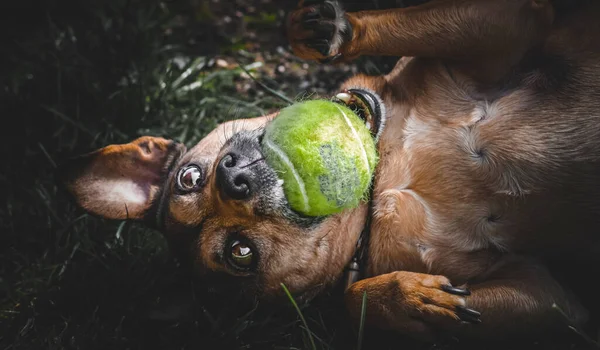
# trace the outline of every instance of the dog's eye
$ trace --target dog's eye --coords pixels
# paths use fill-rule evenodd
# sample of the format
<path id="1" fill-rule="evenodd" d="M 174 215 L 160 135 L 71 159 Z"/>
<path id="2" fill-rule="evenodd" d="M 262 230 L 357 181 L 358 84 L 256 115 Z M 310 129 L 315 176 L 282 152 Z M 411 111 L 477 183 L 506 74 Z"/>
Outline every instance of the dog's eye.
<path id="1" fill-rule="evenodd" d="M 254 255 L 251 247 L 239 240 L 233 240 L 230 247 L 230 261 L 236 268 L 244 270 L 250 269 L 254 264 Z"/>
<path id="2" fill-rule="evenodd" d="M 180 190 L 185 191 L 191 191 L 198 188 L 202 183 L 203 179 L 202 172 L 198 166 L 194 165 L 190 165 L 181 169 L 178 174 L 177 179 L 177 185 Z"/>

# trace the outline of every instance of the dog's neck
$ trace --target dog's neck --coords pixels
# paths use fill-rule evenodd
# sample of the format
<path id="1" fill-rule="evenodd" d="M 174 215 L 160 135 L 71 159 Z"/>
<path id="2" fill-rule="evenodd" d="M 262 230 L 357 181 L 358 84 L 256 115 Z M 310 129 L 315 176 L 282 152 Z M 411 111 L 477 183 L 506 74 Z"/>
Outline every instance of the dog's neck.
<path id="1" fill-rule="evenodd" d="M 351 260 L 346 268 L 346 274 L 345 289 L 349 288 L 355 282 L 364 277 L 365 273 L 365 266 L 367 262 L 367 258 L 371 227 L 373 203 L 373 190 L 371 189 L 369 193 L 369 198 L 367 203 L 365 204 L 367 208 L 363 226 L 356 243 L 356 248 Z"/>
<path id="2" fill-rule="evenodd" d="M 373 176 L 368 195 L 368 199 L 364 206 L 366 206 L 366 212 L 363 216 L 364 220 L 360 233 L 356 242 L 356 247 L 352 258 L 346 268 L 346 275 L 345 288 L 347 289 L 354 283 L 365 276 L 366 272 L 365 268 L 368 260 L 368 248 L 370 239 L 373 210 L 373 200 L 375 184 L 374 183 L 375 180 Z M 362 94 L 368 94 L 369 98 L 374 100 L 370 106 L 376 106 L 377 121 L 371 120 L 366 122 L 370 124 L 374 127 L 377 126 L 378 130 L 375 130 L 376 135 L 374 135 L 376 143 L 379 143 L 380 137 L 384 132 L 387 117 L 384 103 L 377 94 L 370 90 L 362 90 Z M 370 111 L 371 114 L 375 112 Z"/>

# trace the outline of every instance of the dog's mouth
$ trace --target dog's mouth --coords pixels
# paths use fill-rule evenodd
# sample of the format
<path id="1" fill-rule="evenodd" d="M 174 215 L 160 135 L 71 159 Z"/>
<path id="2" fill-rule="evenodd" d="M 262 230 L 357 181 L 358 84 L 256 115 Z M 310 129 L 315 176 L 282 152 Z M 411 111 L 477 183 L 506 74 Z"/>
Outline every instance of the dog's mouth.
<path id="1" fill-rule="evenodd" d="M 348 88 L 336 94 L 331 100 L 336 103 L 343 104 L 352 110 L 362 119 L 375 141 L 378 142 L 383 132 L 385 126 L 386 116 L 385 107 L 381 98 L 378 94 L 368 89 L 358 88 Z M 260 135 L 256 139 L 260 148 L 262 144 L 262 140 L 265 133 L 265 127 L 260 131 Z M 276 186 L 282 191 L 282 181 L 272 184 Z M 264 162 L 264 169 L 272 170 L 268 164 L 268 162 Z"/>
<path id="2" fill-rule="evenodd" d="M 223 156 L 219 161 L 217 168 L 217 185 L 223 193 L 223 198 L 246 199 L 251 197 L 257 199 L 256 203 L 258 212 L 272 213 L 284 211 L 297 214 L 285 216 L 295 217 L 295 221 L 302 219 L 304 215 L 294 212 L 283 198 L 283 183 L 275 172 L 266 161 L 262 149 L 263 139 L 266 127 L 254 130 L 240 131 L 234 135 L 227 141 L 222 150 Z M 364 122 L 376 142 L 380 139 L 385 123 L 385 108 L 381 99 L 375 92 L 362 88 L 352 88 L 341 91 L 332 98 L 332 102 L 343 104 L 353 110 Z M 310 223 L 314 222 L 314 217 L 306 217 Z M 236 174 L 229 175 L 232 171 Z"/>
<path id="3" fill-rule="evenodd" d="M 333 99 L 334 102 L 342 103 L 349 107 L 362 119 L 376 141 L 378 141 L 384 129 L 386 116 L 385 107 L 380 97 L 375 92 L 362 88 L 349 88 L 335 95 Z"/>

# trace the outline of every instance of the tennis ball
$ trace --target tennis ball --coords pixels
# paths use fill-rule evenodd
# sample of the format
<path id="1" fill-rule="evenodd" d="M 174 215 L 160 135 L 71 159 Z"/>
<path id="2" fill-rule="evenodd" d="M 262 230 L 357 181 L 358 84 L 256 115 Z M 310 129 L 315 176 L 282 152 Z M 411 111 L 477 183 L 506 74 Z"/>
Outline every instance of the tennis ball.
<path id="1" fill-rule="evenodd" d="M 294 104 L 281 110 L 277 117 L 267 125 L 262 142 L 262 149 L 267 162 L 283 182 L 283 189 L 288 202 L 292 209 L 308 216 L 324 216 L 340 212 L 345 209 L 356 207 L 366 197 L 378 159 L 375 141 L 365 124 L 352 110 L 343 105 L 326 100 L 311 100 Z"/>

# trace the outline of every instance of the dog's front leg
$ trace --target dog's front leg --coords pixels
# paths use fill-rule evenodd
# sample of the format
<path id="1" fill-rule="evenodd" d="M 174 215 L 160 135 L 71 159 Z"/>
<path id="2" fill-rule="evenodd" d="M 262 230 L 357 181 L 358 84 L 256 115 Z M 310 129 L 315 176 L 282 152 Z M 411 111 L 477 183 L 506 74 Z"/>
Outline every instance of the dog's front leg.
<path id="1" fill-rule="evenodd" d="M 295 54 L 301 58 L 321 61 L 338 60 L 350 60 L 362 55 L 427 57 L 446 59 L 450 63 L 460 63 L 460 67 L 473 69 L 473 64 L 477 70 L 474 74 L 482 74 L 492 68 L 501 71 L 521 60 L 525 53 L 544 39 L 554 19 L 554 8 L 548 0 L 519 0 L 497 1 L 475 0 L 448 0 L 434 1 L 418 6 L 386 10 L 379 10 L 345 13 L 336 1 L 305 0 L 300 2 L 300 7 L 288 16 L 287 27 L 287 37 Z"/>
<path id="2" fill-rule="evenodd" d="M 580 326 L 587 316 L 585 310 L 565 292 L 543 267 L 524 259 L 512 257 L 508 257 L 499 263 L 494 272 L 479 281 L 459 287 L 452 286 L 450 280 L 443 276 L 401 271 L 381 275 L 356 282 L 346 292 L 346 304 L 351 315 L 356 321 L 360 318 L 363 294 L 366 293 L 366 325 L 398 331 L 426 340 L 433 340 L 438 336 L 445 333 L 455 336 L 467 335 L 471 337 L 492 337 L 496 334 L 531 334 L 535 331 L 567 330 L 565 318 L 553 307 L 554 303 L 569 316 L 573 325 Z"/>

